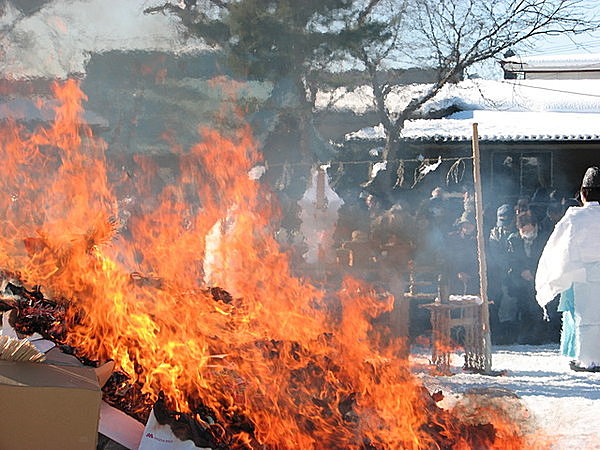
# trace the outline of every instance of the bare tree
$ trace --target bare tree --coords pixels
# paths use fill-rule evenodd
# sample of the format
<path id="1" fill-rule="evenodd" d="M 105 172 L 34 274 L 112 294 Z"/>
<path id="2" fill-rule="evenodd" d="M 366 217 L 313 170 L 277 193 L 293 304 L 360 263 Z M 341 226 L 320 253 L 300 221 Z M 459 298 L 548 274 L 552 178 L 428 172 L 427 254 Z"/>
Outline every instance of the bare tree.
<path id="1" fill-rule="evenodd" d="M 318 154 L 315 135 L 312 118 L 317 89 L 314 81 L 324 69 L 362 66 L 366 70 L 374 97 L 374 106 L 387 134 L 383 160 L 390 160 L 398 149 L 402 129 L 407 119 L 422 116 L 424 104 L 433 98 L 443 87 L 460 79 L 469 68 L 540 36 L 570 33 L 581 33 L 597 29 L 599 23 L 587 21 L 583 14 L 585 0 L 305 0 L 187 0 L 182 3 L 169 2 L 147 9 L 147 13 L 167 12 L 179 17 L 186 33 L 199 37 L 222 50 L 231 66 L 237 68 L 246 76 L 268 81 L 288 91 L 278 99 L 286 99 L 287 105 L 276 105 L 295 117 L 292 127 L 302 131 L 301 144 L 305 152 Z M 390 96 L 397 92 L 397 81 L 389 67 L 407 67 L 430 68 L 435 76 L 433 82 L 423 86 L 399 108 L 390 109 Z M 295 98 L 294 112 L 289 110 L 289 97 Z"/>
<path id="2" fill-rule="evenodd" d="M 598 29 L 598 22 L 585 19 L 585 2 L 581 0 L 456 0 L 450 1 L 428 0 L 387 0 L 394 5 L 387 8 L 395 12 L 394 19 L 390 23 L 392 33 L 385 45 L 379 44 L 378 48 L 365 48 L 354 52 L 353 56 L 362 62 L 369 74 L 374 96 L 375 107 L 386 133 L 386 143 L 382 159 L 387 161 L 398 148 L 401 132 L 408 119 L 422 116 L 422 106 L 430 100 L 446 85 L 461 79 L 464 73 L 473 66 L 526 43 L 537 37 L 547 35 L 583 33 Z M 416 65 L 433 68 L 437 80 L 425 87 L 398 110 L 390 111 L 388 98 L 395 88 L 394 80 L 382 78 L 383 68 L 391 62 L 406 61 L 407 56 Z"/>

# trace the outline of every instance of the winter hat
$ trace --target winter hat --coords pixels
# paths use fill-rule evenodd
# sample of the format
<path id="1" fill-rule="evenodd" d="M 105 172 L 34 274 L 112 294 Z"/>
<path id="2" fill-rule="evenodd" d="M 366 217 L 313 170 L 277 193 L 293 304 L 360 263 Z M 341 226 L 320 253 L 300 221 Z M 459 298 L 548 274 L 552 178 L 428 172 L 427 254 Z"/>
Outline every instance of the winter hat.
<path id="1" fill-rule="evenodd" d="M 595 166 L 588 168 L 584 175 L 581 187 L 584 188 L 600 188 L 600 169 Z"/>
<path id="2" fill-rule="evenodd" d="M 502 204 L 497 210 L 497 222 L 496 224 L 498 227 L 510 225 L 514 218 L 514 209 L 511 205 L 507 204 Z"/>

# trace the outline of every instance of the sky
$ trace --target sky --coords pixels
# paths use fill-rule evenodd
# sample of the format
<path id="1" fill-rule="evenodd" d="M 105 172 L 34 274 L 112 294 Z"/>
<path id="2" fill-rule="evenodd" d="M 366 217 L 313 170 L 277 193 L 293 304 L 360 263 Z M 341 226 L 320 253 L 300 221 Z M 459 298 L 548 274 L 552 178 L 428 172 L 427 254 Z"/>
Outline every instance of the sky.
<path id="1" fill-rule="evenodd" d="M 581 54 L 600 53 L 600 31 L 571 36 L 562 35 L 556 36 L 544 36 L 532 44 L 532 48 L 527 51 L 527 55 L 521 56 L 537 56 L 567 54 Z M 583 0 L 579 9 L 584 16 L 591 20 L 595 19 L 600 19 L 600 3 L 596 0 Z"/>

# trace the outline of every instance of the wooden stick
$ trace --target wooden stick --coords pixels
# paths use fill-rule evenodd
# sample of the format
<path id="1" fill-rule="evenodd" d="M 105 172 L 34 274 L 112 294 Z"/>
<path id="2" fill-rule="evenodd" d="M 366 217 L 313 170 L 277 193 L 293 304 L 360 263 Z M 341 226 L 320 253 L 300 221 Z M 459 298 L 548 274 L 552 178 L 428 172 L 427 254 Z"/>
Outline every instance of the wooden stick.
<path id="1" fill-rule="evenodd" d="M 473 171 L 477 233 L 477 246 L 479 263 L 480 295 L 482 299 L 482 313 L 484 364 L 483 370 L 490 373 L 492 365 L 491 344 L 491 337 L 489 319 L 489 310 L 487 294 L 487 269 L 485 247 L 485 241 L 483 221 L 482 193 L 480 167 L 479 137 L 478 132 L 478 124 L 473 122 L 473 137 L 472 141 L 473 153 Z"/>
<path id="2" fill-rule="evenodd" d="M 325 179 L 326 173 L 324 169 L 320 167 L 317 168 L 316 187 L 316 203 L 315 205 L 316 209 L 326 209 L 327 206 L 325 192 Z"/>

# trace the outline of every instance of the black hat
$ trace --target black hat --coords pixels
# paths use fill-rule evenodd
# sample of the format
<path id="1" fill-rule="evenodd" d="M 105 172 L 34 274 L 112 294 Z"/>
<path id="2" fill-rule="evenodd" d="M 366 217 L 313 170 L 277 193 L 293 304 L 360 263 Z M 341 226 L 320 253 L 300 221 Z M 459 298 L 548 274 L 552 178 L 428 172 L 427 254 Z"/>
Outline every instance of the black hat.
<path id="1" fill-rule="evenodd" d="M 593 166 L 588 168 L 583 178 L 581 188 L 596 188 L 600 187 L 600 170 L 597 166 Z"/>

